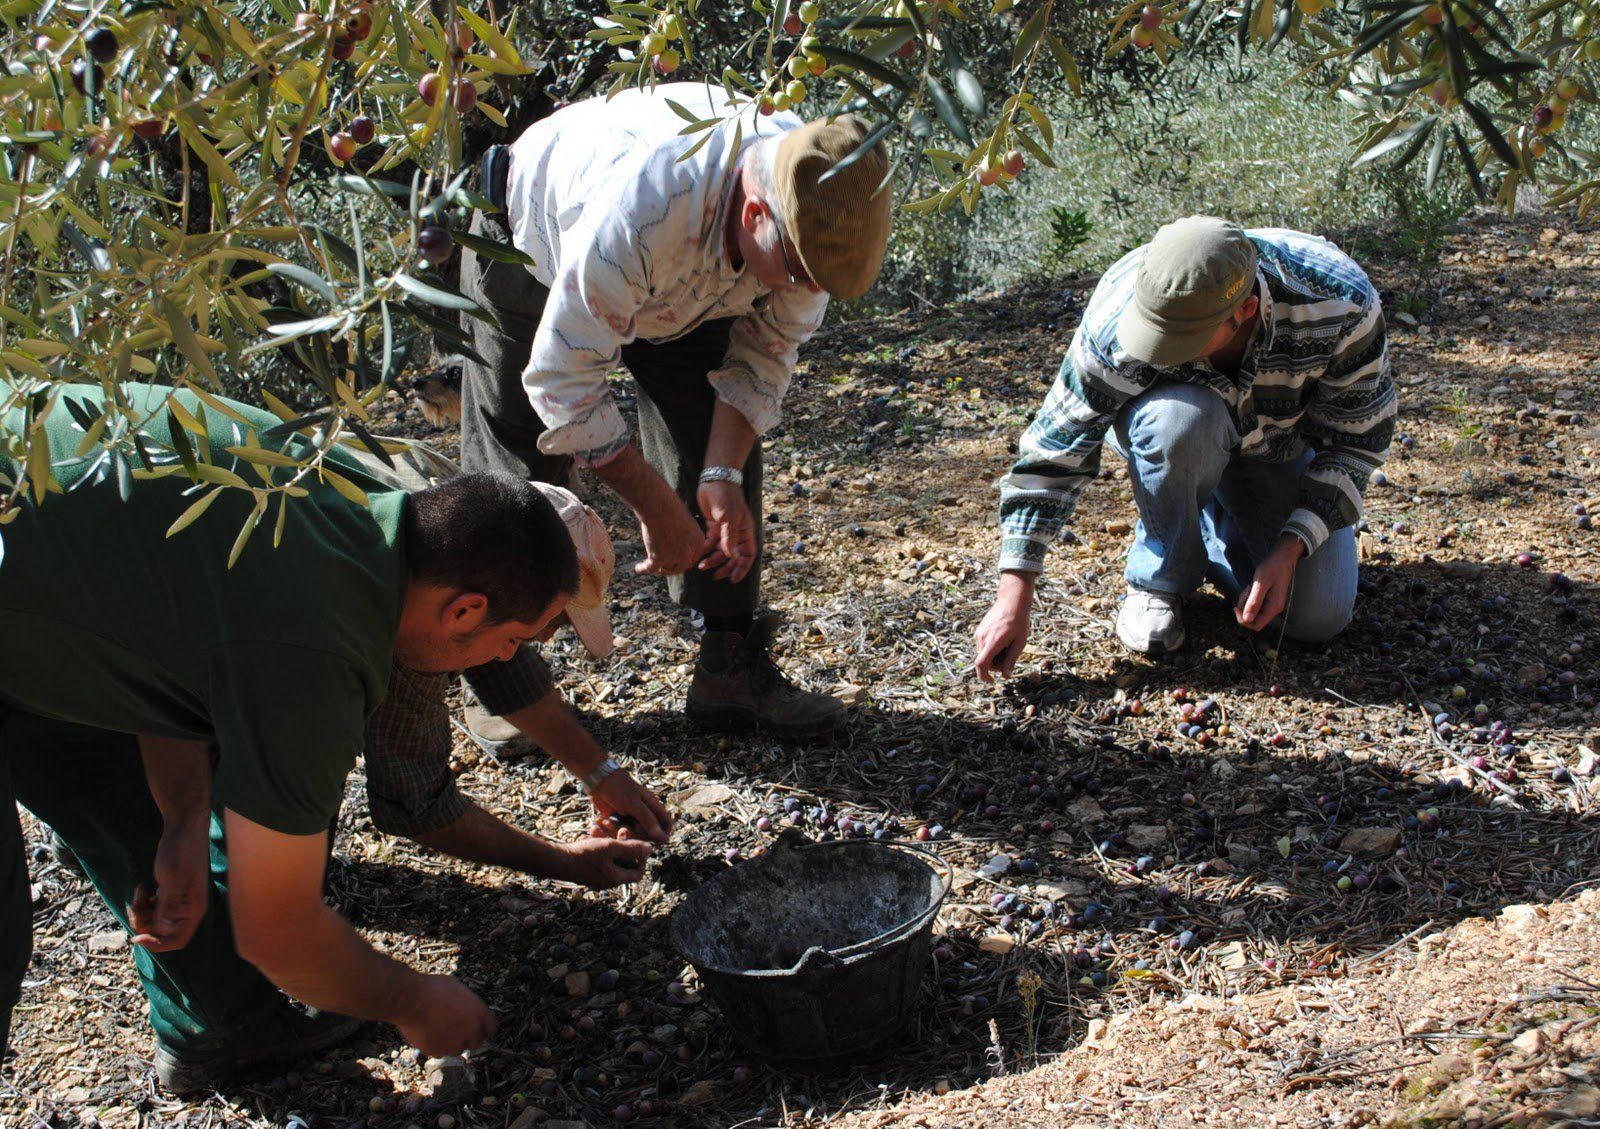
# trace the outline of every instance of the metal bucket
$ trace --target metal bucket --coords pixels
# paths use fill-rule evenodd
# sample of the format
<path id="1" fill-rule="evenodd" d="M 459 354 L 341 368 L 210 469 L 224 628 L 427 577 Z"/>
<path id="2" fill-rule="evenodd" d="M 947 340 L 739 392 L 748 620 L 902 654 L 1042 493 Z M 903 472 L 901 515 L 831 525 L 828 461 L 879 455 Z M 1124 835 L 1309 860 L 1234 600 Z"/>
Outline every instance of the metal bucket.
<path id="1" fill-rule="evenodd" d="M 789 829 L 762 856 L 724 872 L 695 890 L 675 912 L 670 925 L 673 945 L 694 967 L 738 1039 L 753 1055 L 784 1064 L 813 1069 L 863 1059 L 885 1048 L 901 1030 L 915 1007 L 928 960 L 933 921 L 951 885 L 952 870 L 940 857 L 906 844 L 867 840 L 815 843 Z"/>

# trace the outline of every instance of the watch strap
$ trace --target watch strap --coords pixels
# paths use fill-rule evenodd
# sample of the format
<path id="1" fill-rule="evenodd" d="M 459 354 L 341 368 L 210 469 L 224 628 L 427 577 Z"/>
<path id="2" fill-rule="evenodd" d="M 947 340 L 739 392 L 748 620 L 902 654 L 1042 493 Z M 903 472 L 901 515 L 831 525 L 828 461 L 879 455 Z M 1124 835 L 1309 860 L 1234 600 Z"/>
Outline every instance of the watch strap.
<path id="1" fill-rule="evenodd" d="M 607 757 L 602 763 L 578 782 L 585 793 L 591 793 L 612 774 L 621 771 L 621 766 L 612 757 Z"/>
<path id="2" fill-rule="evenodd" d="M 702 484 L 716 482 L 728 482 L 740 487 L 744 486 L 744 475 L 742 469 L 729 466 L 708 466 L 701 471 L 698 481 Z"/>

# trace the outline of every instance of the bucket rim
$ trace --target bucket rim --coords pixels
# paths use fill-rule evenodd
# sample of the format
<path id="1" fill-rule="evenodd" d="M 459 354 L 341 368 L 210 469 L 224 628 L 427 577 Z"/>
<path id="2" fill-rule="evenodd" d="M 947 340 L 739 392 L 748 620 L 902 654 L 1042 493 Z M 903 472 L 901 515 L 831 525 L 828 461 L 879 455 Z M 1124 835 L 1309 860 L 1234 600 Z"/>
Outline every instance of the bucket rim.
<path id="1" fill-rule="evenodd" d="M 778 978 L 795 975 L 818 951 L 842 966 L 865 958 L 871 951 L 921 931 L 936 917 L 953 886 L 955 865 L 937 853 L 903 840 L 862 840 L 812 841 L 794 829 L 786 829 L 767 852 L 749 861 L 754 865 L 778 850 L 790 852 L 861 847 L 893 850 L 916 857 L 929 866 L 940 880 L 940 889 L 927 907 L 912 917 L 874 936 L 841 948 L 825 950 L 815 946 L 802 952 L 793 965 L 786 968 L 740 969 L 697 960 L 687 952 L 675 925 L 669 927 L 669 939 L 679 955 L 699 972 L 712 972 L 723 975 L 750 978 Z M 672 914 L 675 920 L 687 899 Z"/>

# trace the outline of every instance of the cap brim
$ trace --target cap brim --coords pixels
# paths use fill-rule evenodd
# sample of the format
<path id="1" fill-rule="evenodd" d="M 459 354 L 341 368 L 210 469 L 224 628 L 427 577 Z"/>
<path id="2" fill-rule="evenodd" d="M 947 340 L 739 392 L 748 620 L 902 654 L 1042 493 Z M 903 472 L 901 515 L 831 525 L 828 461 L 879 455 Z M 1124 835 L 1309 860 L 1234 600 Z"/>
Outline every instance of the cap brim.
<path id="1" fill-rule="evenodd" d="M 599 607 L 576 607 L 569 602 L 565 610 L 567 618 L 587 651 L 596 659 L 604 659 L 610 656 L 615 649 L 614 637 L 609 617 L 604 609 Z"/>
<path id="2" fill-rule="evenodd" d="M 1190 362 L 1199 358 L 1225 318 L 1213 326 L 1181 333 L 1161 329 L 1145 317 L 1135 303 L 1130 303 L 1118 323 L 1118 342 L 1123 351 L 1138 360 L 1157 367 L 1170 367 Z"/>

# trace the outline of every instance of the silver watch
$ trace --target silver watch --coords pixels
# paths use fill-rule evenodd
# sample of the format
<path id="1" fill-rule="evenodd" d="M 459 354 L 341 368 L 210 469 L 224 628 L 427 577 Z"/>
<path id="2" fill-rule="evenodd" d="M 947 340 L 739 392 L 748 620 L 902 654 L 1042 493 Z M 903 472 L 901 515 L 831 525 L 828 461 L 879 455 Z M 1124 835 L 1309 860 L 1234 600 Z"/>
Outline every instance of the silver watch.
<path id="1" fill-rule="evenodd" d="M 607 757 L 602 763 L 578 782 L 584 793 L 590 794 L 611 775 L 623 770 L 620 765 L 611 757 Z"/>
<path id="2" fill-rule="evenodd" d="M 728 466 L 708 466 L 701 471 L 698 481 L 703 484 L 717 482 L 729 482 L 736 486 L 742 487 L 744 483 L 744 475 L 740 468 Z"/>

